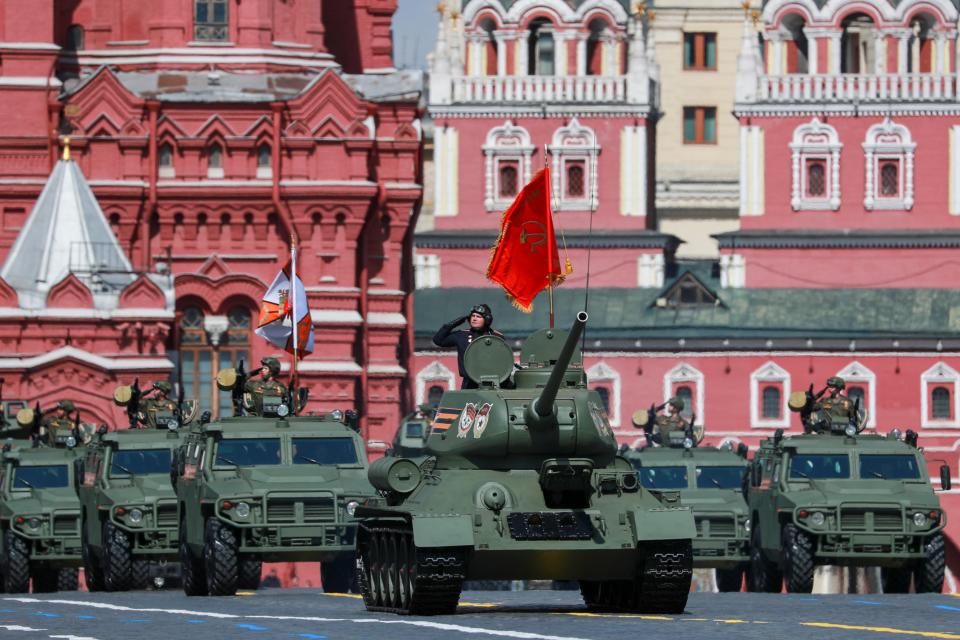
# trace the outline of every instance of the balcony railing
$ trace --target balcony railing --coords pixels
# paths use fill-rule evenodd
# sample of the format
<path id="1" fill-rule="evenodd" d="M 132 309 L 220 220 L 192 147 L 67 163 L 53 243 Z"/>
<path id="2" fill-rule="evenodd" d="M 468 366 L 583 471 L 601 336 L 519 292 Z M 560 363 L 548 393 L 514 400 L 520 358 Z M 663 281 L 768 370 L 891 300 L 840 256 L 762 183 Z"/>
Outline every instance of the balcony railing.
<path id="1" fill-rule="evenodd" d="M 886 74 L 882 75 L 864 74 L 842 74 L 838 75 L 800 75 L 762 76 L 759 80 L 758 101 L 763 102 L 790 103 L 797 102 L 837 102 L 938 101 L 953 100 L 957 99 L 956 78 L 950 75 L 918 74 Z"/>
<path id="2" fill-rule="evenodd" d="M 491 76 L 469 77 L 453 77 L 453 101 L 464 103 L 501 103 L 592 102 L 597 103 L 626 102 L 626 78 L 622 76 Z"/>

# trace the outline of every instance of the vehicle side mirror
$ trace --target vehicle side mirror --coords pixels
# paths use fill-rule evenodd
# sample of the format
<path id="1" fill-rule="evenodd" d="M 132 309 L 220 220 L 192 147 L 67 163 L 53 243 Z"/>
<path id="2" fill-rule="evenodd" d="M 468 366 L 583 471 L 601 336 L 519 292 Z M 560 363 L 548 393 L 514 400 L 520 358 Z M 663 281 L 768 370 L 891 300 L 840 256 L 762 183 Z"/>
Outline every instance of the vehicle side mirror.
<path id="1" fill-rule="evenodd" d="M 941 490 L 946 491 L 951 490 L 951 470 L 948 464 L 944 464 L 940 466 Z"/>
<path id="2" fill-rule="evenodd" d="M 754 463 L 751 467 L 750 471 L 751 477 L 751 485 L 754 487 L 759 487 L 761 484 L 761 468 L 759 463 Z"/>
<path id="3" fill-rule="evenodd" d="M 744 459 L 748 458 L 747 457 L 749 452 L 749 448 L 746 444 L 741 442 L 737 447 L 737 455 Z"/>

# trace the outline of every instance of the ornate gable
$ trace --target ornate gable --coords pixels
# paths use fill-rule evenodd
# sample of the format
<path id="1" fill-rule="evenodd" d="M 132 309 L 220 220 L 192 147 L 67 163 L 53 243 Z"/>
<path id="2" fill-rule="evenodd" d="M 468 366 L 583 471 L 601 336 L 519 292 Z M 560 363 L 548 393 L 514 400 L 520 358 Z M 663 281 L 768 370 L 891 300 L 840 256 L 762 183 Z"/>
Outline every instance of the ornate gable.
<path id="1" fill-rule="evenodd" d="M 90 290 L 74 273 L 71 273 L 51 288 L 47 297 L 46 304 L 47 308 L 93 308 L 94 302 L 93 296 Z"/>
<path id="2" fill-rule="evenodd" d="M 349 125 L 356 121 L 362 121 L 366 116 L 366 105 L 346 83 L 335 72 L 327 71 L 306 88 L 302 94 L 289 103 L 291 120 L 301 120 L 309 130 L 316 131 L 322 127 L 327 120 L 331 119 L 337 123 L 341 131 L 347 131 Z"/>
<path id="3" fill-rule="evenodd" d="M 166 309 L 166 297 L 161 289 L 146 275 L 141 275 L 138 279 L 123 289 L 119 297 L 118 308 Z"/>
<path id="4" fill-rule="evenodd" d="M 126 123 L 133 119 L 139 119 L 143 113 L 144 101 L 129 91 L 108 68 L 103 67 L 97 72 L 68 98 L 72 113 L 70 117 L 71 122 L 82 134 L 91 135 L 97 126 L 102 126 L 104 122 L 98 122 L 103 116 L 107 116 L 115 133 L 122 129 L 118 123 Z"/>

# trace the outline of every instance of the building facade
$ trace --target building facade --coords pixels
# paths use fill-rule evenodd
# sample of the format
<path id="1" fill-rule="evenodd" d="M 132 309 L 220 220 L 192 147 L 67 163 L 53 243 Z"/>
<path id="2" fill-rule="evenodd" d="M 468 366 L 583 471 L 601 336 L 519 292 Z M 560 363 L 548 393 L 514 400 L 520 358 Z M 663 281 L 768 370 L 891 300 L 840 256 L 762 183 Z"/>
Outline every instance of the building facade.
<path id="1" fill-rule="evenodd" d="M 4 263 L 0 325 L 6 352 L 0 362 L 6 396 L 49 406 L 61 398 L 75 399 L 85 420 L 117 426 L 125 417 L 111 399 L 115 384 L 168 377 L 215 416 L 229 411 L 229 399 L 213 382 L 218 369 L 245 361 L 249 370 L 276 350 L 253 334 L 260 298 L 296 243 L 317 335 L 315 352 L 301 363 L 302 382 L 312 390 L 307 411 L 357 407 L 363 416 L 363 431 L 374 452 L 390 439 L 408 393 L 406 369 L 410 351 L 411 232 L 420 197 L 420 74 L 393 70 L 390 25 L 396 0 L 317 2 L 194 0 L 178 2 L 7 0 L 0 5 L 0 258 Z M 59 161 L 67 135 L 72 159 Z"/>

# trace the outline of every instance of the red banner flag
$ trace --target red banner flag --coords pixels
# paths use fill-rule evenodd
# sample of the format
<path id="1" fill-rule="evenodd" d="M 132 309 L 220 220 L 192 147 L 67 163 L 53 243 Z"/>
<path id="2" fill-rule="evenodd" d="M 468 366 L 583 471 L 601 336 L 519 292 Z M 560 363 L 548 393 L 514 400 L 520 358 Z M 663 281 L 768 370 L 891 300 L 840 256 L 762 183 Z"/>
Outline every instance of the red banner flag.
<path id="1" fill-rule="evenodd" d="M 520 192 L 512 205 L 503 215 L 500 233 L 487 270 L 488 279 L 502 286 L 514 305 L 525 312 L 531 312 L 533 299 L 549 284 L 559 284 L 563 279 L 551 215 L 551 193 L 549 168 L 545 167 L 536 174 Z"/>

